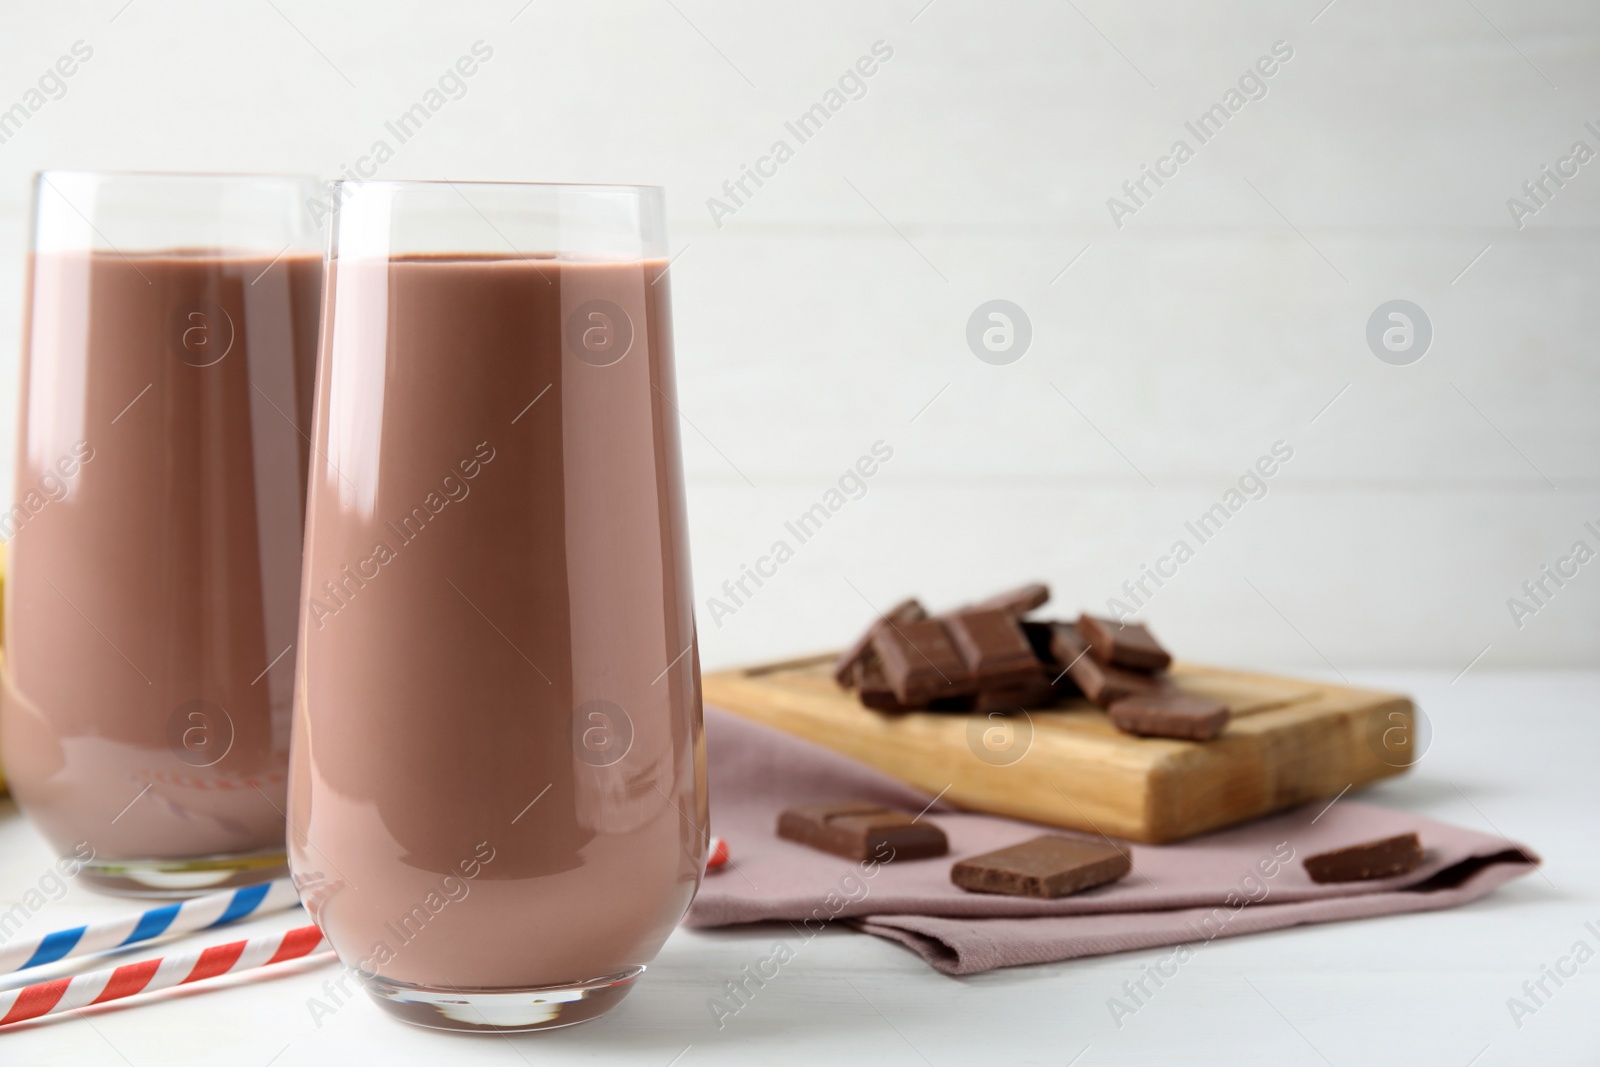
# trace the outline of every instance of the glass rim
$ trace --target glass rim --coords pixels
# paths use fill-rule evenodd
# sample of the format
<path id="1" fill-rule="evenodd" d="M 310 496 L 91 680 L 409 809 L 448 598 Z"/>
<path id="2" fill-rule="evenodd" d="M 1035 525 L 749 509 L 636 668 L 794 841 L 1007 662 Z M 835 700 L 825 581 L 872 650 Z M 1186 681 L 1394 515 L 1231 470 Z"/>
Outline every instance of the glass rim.
<path id="1" fill-rule="evenodd" d="M 49 177 L 100 178 L 150 178 L 173 179 L 218 179 L 310 181 L 321 184 L 321 179 L 317 175 L 306 172 L 191 171 L 143 170 L 103 170 L 64 168 L 41 168 L 33 172 L 33 179 L 37 181 Z"/>
<path id="2" fill-rule="evenodd" d="M 639 193 L 662 192 L 666 188 L 662 185 L 639 183 L 555 182 L 537 182 L 476 179 L 466 180 L 444 179 L 336 179 L 333 184 L 340 186 L 388 186 L 401 188 L 431 186 L 470 186 L 479 188 L 534 189 L 591 190 L 607 192 L 628 191 Z"/>

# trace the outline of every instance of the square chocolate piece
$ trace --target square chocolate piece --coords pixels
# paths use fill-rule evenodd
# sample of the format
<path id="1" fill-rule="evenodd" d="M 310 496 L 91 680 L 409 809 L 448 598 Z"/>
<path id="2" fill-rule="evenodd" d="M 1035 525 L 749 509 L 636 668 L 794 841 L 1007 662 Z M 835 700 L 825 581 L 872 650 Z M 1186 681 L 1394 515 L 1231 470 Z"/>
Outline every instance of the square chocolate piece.
<path id="1" fill-rule="evenodd" d="M 980 712 L 1009 712 L 1035 710 L 1048 707 L 1056 703 L 1058 696 L 1056 687 L 1052 686 L 1048 678 L 1041 676 L 1035 680 L 1021 685 L 980 689 L 975 698 L 973 710 Z"/>
<path id="2" fill-rule="evenodd" d="M 1082 695 L 1079 687 L 1063 669 L 1065 665 L 1055 659 L 1052 649 L 1052 643 L 1055 624 L 1050 622 L 1022 620 L 1020 624 L 1044 671 L 1044 677 L 1051 685 L 1055 701 Z"/>
<path id="3" fill-rule="evenodd" d="M 791 808 L 781 813 L 777 828 L 778 836 L 823 851 L 856 860 L 916 859 L 944 855 L 948 849 L 946 837 L 938 827 L 875 802 L 836 802 Z M 893 850 L 886 857 L 884 849 Z"/>
<path id="4" fill-rule="evenodd" d="M 1126 855 L 1108 843 L 1046 835 L 1013 846 L 959 861 L 952 867 L 951 878 L 955 885 L 971 891 L 1052 899 L 1118 880 L 1131 871 L 1131 862 Z"/>
<path id="5" fill-rule="evenodd" d="M 1021 620 L 1020 625 L 1033 650 L 1036 657 L 1052 678 L 1061 671 L 1063 665 L 1056 662 L 1052 649 L 1053 624 L 1044 621 Z"/>
<path id="6" fill-rule="evenodd" d="M 891 607 L 872 623 L 852 645 L 837 657 L 833 665 L 833 677 L 840 686 L 847 687 L 851 684 L 853 669 L 870 655 L 872 640 L 877 631 L 886 625 L 901 625 L 927 618 L 927 612 L 916 599 L 907 599 Z"/>
<path id="7" fill-rule="evenodd" d="M 965 611 L 996 609 L 1019 616 L 1042 605 L 1050 599 L 1049 587 L 1042 583 L 1029 583 L 1020 587 L 997 594 L 979 601 L 969 606 Z"/>
<path id="8" fill-rule="evenodd" d="M 876 710 L 894 712 L 912 710 L 906 708 L 898 702 L 889 686 L 875 657 L 869 656 L 860 659 L 853 665 L 851 680 L 861 702 L 866 707 Z"/>
<path id="9" fill-rule="evenodd" d="M 1131 696 L 1158 692 L 1169 684 L 1162 679 L 1104 664 L 1089 652 L 1088 646 L 1072 623 L 1051 623 L 1053 628 L 1051 647 L 1055 658 L 1091 702 L 1104 707 Z"/>
<path id="10" fill-rule="evenodd" d="M 946 619 L 946 628 L 981 689 L 1025 684 L 1042 678 L 1043 670 L 1026 636 L 1014 616 L 1000 609 L 967 610 Z"/>
<path id="11" fill-rule="evenodd" d="M 1136 735 L 1204 741 L 1218 736 L 1226 726 L 1230 716 L 1229 708 L 1218 701 L 1185 693 L 1174 688 L 1157 692 L 1126 697 L 1112 704 L 1108 710 L 1110 721 L 1119 730 Z"/>
<path id="12" fill-rule="evenodd" d="M 1091 647 L 1093 654 L 1102 664 L 1145 672 L 1161 671 L 1170 666 L 1171 656 L 1154 638 L 1142 624 L 1103 619 L 1085 614 L 1078 621 L 1078 632 Z"/>
<path id="13" fill-rule="evenodd" d="M 875 654 L 870 652 L 855 664 L 852 674 L 852 683 L 863 706 L 874 710 L 892 713 L 904 713 L 921 710 L 945 712 L 964 712 L 974 710 L 976 703 L 976 694 L 970 693 L 961 696 L 937 698 L 918 705 L 901 705 L 883 674 L 881 666 Z"/>
<path id="14" fill-rule="evenodd" d="M 1339 883 L 1387 878 L 1409 873 L 1423 862 L 1423 849 L 1416 833 L 1409 833 L 1305 857 L 1303 864 L 1312 880 L 1320 884 Z"/>
<path id="15" fill-rule="evenodd" d="M 943 623 L 936 618 L 919 621 L 880 628 L 873 637 L 872 646 L 880 662 L 885 677 L 899 702 L 906 706 L 923 706 L 936 699 L 966 696 L 976 689 L 972 673 L 952 641 Z"/>

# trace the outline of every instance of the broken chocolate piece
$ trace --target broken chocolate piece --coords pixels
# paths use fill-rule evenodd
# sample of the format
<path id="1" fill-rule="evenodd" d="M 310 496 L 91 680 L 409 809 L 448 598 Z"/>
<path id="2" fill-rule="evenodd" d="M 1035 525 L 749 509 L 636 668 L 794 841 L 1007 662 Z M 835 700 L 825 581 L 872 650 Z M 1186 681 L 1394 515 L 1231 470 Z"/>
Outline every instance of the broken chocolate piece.
<path id="1" fill-rule="evenodd" d="M 961 610 L 964 611 L 989 610 L 1001 610 L 1014 615 L 1021 615 L 1043 605 L 1051 598 L 1048 586 L 1042 583 L 1030 583 L 1020 587 L 997 594 L 979 601 Z"/>
<path id="2" fill-rule="evenodd" d="M 1230 713 L 1227 706 L 1217 701 L 1171 689 L 1125 697 L 1110 705 L 1108 712 L 1112 725 L 1125 732 L 1138 735 L 1204 741 L 1218 736 L 1226 726 Z"/>
<path id="3" fill-rule="evenodd" d="M 1051 646 L 1055 658 L 1092 703 L 1105 707 L 1131 696 L 1157 692 L 1170 685 L 1164 678 L 1121 669 L 1101 662 L 1089 653 L 1089 647 L 1072 623 L 1052 622 Z"/>
<path id="4" fill-rule="evenodd" d="M 1013 846 L 959 861 L 952 867 L 951 880 L 955 885 L 971 891 L 1053 899 L 1120 879 L 1131 870 L 1131 862 L 1127 856 L 1109 843 L 1046 835 Z"/>
<path id="5" fill-rule="evenodd" d="M 1055 701 L 1082 695 L 1080 689 L 1064 669 L 1064 665 L 1056 660 L 1052 651 L 1053 622 L 1021 620 L 1020 624 L 1044 671 L 1045 678 L 1051 685 Z"/>
<path id="6" fill-rule="evenodd" d="M 781 813 L 777 828 L 778 836 L 817 849 L 855 860 L 913 859 L 944 855 L 948 849 L 946 837 L 937 826 L 874 802 L 836 802 L 791 808 Z"/>
<path id="7" fill-rule="evenodd" d="M 946 628 L 974 677 L 979 689 L 1018 686 L 1041 678 L 1043 670 L 1026 636 L 1013 616 L 1000 609 L 967 610 L 945 620 Z"/>
<path id="8" fill-rule="evenodd" d="M 1055 703 L 1059 697 L 1056 687 L 1052 686 L 1049 679 L 1041 676 L 1034 680 L 1020 685 L 980 689 L 974 701 L 974 710 L 981 712 L 1014 712 L 1020 710 L 1034 710 L 1047 707 Z"/>
<path id="9" fill-rule="evenodd" d="M 975 690 L 975 679 L 952 641 L 943 623 L 935 618 L 907 624 L 882 627 L 873 636 L 872 647 L 878 658 L 885 676 L 899 703 L 908 706 L 922 706 L 936 699 L 966 696 Z"/>
<path id="10" fill-rule="evenodd" d="M 1386 878 L 1405 874 L 1417 868 L 1423 861 L 1422 846 L 1416 833 L 1408 833 L 1306 857 L 1302 863 L 1312 880 L 1320 884 L 1349 882 Z"/>
<path id="11" fill-rule="evenodd" d="M 1150 672 L 1165 670 L 1171 663 L 1171 656 L 1154 638 L 1142 624 L 1103 619 L 1085 614 L 1078 620 L 1078 632 L 1090 646 L 1093 654 L 1103 664 L 1139 671 Z"/>
<path id="12" fill-rule="evenodd" d="M 874 710 L 895 712 L 911 710 L 900 704 L 889 686 L 875 657 L 867 657 L 856 661 L 852 671 L 851 680 L 863 705 Z"/>
<path id="13" fill-rule="evenodd" d="M 869 626 L 851 647 L 837 657 L 833 665 L 833 677 L 840 686 L 848 686 L 851 681 L 853 668 L 868 655 L 874 634 L 886 624 L 901 625 L 927 618 L 927 612 L 917 600 L 913 598 L 902 601 L 890 608 Z"/>
<path id="14" fill-rule="evenodd" d="M 1055 661 L 1051 646 L 1053 631 L 1051 622 L 1022 620 L 1020 625 L 1032 648 L 1036 657 L 1047 670 L 1053 667 L 1055 673 L 1059 673 L 1062 666 Z"/>
<path id="15" fill-rule="evenodd" d="M 852 681 L 863 706 L 875 710 L 894 713 L 903 713 L 921 710 L 945 712 L 964 712 L 974 710 L 976 703 L 974 694 L 937 698 L 920 705 L 905 705 L 900 702 L 885 678 L 875 655 L 869 655 L 857 663 L 852 675 Z"/>

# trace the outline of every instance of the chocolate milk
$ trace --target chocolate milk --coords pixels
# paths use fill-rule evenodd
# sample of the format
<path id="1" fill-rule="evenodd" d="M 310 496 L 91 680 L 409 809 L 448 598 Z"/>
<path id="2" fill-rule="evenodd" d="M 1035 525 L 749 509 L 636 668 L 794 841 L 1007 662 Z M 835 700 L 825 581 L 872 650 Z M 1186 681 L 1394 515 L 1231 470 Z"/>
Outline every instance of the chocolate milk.
<path id="1" fill-rule="evenodd" d="M 24 809 L 59 851 L 87 841 L 99 862 L 162 860 L 282 849 L 308 437 L 317 332 L 321 263 L 305 255 L 131 254 L 39 253 L 30 265 L 14 507 L 0 521 L 10 549 L 0 747 L 12 789 Z"/>
<path id="2" fill-rule="evenodd" d="M 316 919 L 346 964 L 387 981 L 435 989 L 517 989 L 582 982 L 648 963 L 689 905 L 703 867 L 706 819 L 700 701 L 663 262 L 599 263 L 459 256 L 337 260 L 327 284 L 309 512 L 290 805 L 290 864 Z"/>

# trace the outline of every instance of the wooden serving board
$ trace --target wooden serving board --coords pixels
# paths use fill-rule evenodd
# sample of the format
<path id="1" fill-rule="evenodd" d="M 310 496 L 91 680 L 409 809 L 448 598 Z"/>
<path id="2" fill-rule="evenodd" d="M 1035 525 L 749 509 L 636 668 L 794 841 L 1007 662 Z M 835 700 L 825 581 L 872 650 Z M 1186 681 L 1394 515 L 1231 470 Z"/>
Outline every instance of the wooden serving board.
<path id="1" fill-rule="evenodd" d="M 1009 715 L 922 712 L 893 714 L 870 710 L 831 680 L 831 654 L 704 676 L 704 702 L 837 751 L 961 807 L 1147 843 L 1177 841 L 1403 772 L 1412 760 L 1413 704 L 1402 695 L 1188 664 L 1175 664 L 1169 675 L 1181 688 L 1228 703 L 1233 716 L 1223 735 L 1205 743 L 1129 736 L 1112 727 L 1103 711 L 1080 699 Z"/>

